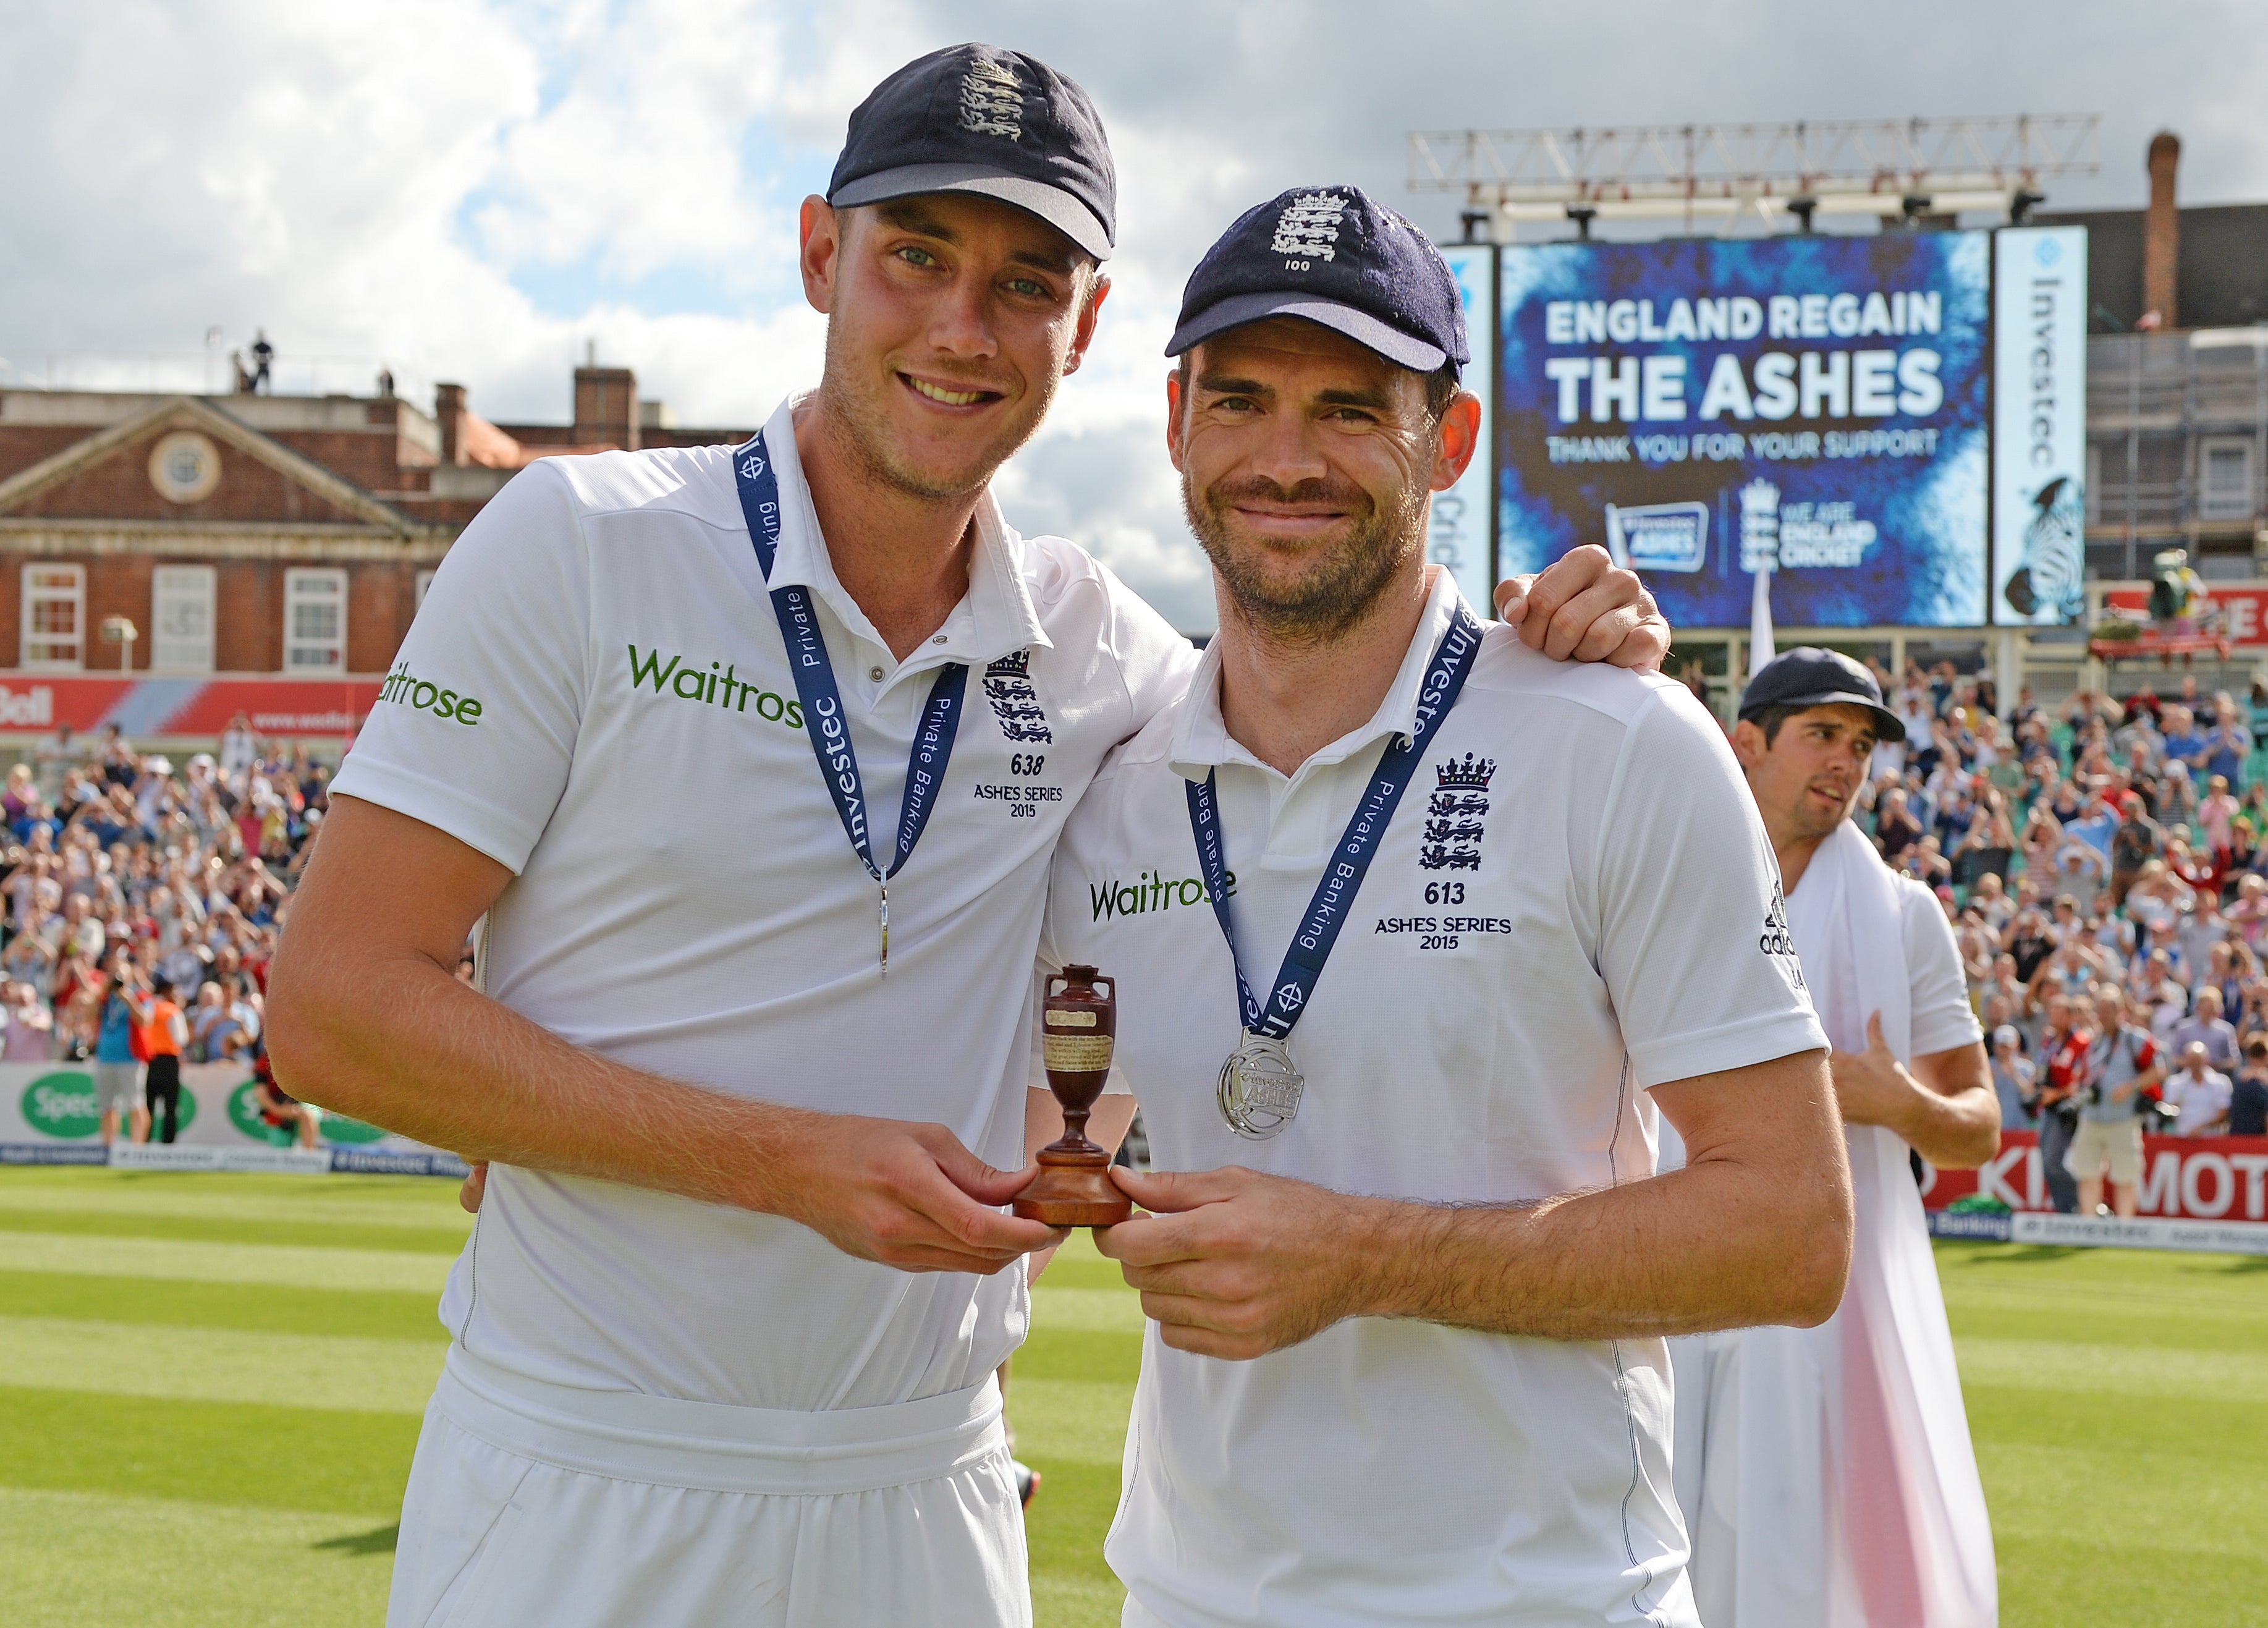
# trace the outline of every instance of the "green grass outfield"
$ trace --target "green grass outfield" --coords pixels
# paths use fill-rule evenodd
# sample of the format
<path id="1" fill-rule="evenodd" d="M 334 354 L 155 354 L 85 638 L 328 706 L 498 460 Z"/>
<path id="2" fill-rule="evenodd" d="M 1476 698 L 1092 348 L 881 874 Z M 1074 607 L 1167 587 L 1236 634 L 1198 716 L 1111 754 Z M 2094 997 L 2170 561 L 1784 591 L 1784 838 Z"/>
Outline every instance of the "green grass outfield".
<path id="1" fill-rule="evenodd" d="M 398 1505 L 423 1401 L 446 1348 L 433 1302 L 467 1227 L 448 1182 L 416 1178 L 239 1176 L 75 1169 L 0 1170 L 0 1620 L 11 1624 L 369 1625 L 381 1621 Z M 2268 1260 L 1959 1243 L 1939 1251 L 2000 1554 L 2006 1624 L 2268 1624 L 2254 1573 L 2268 1543 Z M 1035 1603 L 1045 1628 L 1115 1624 L 1119 1593 L 1101 1559 L 1139 1347 L 1138 1306 L 1082 1239 L 1067 1249 L 1039 1287 L 1035 1337 L 1018 1359 L 1011 1403 L 1023 1455 L 1047 1476 L 1030 1519 Z"/>

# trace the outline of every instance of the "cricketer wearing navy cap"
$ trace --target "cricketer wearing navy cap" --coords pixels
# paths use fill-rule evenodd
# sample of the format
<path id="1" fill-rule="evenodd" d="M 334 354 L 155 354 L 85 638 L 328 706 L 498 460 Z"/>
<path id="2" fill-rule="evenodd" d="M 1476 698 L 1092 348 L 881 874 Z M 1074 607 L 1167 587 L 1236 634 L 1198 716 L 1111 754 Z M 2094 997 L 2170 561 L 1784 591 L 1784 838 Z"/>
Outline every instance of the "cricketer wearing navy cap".
<path id="1" fill-rule="evenodd" d="M 1484 630 L 1426 549 L 1432 494 L 1452 488 L 1479 449 L 1479 404 L 1455 382 L 1468 348 L 1453 277 L 1425 235 L 1350 187 L 1296 188 L 1240 218 L 1189 278 L 1167 385 L 1167 437 L 1190 526 L 1213 564 L 1220 628 L 1184 695 L 1113 755 L 1071 817 L 1054 860 L 1042 965 L 1101 965 L 1118 983 L 1115 1069 L 1141 1103 L 1155 1172 L 1114 1176 L 1146 1212 L 1099 1234 L 1149 1317 L 1108 1561 L 1128 1588 L 1128 1628 L 1514 1623 L 1696 1626 L 1669 1478 L 1666 1332 L 1825 1317 L 1841 1289 L 1849 1212 L 1819 1030 L 1771 922 L 1777 895 L 1770 848 L 1721 730 L 1683 687 L 1660 676 L 1548 661 L 1504 628 Z M 1656 1181 L 1651 1146 L 1665 1118 L 1704 1152 Z"/>
<path id="2" fill-rule="evenodd" d="M 1275 316 L 1300 317 L 1339 332 L 1406 368 L 1430 374 L 1450 365 L 1461 370 L 1469 358 L 1462 306 L 1455 278 L 1430 238 L 1402 217 L 1375 203 L 1356 186 L 1294 188 L 1243 214 L 1204 256 L 1186 285 L 1181 313 L 1166 354 L 1181 357 L 1204 340 L 1243 324 Z"/>
<path id="3" fill-rule="evenodd" d="M 1048 220 L 1099 262 L 1109 259 L 1115 242 L 1116 173 L 1099 116 L 1083 88 L 1035 57 L 990 45 L 970 43 L 939 50 L 908 64 L 882 82 L 851 115 L 846 143 L 830 180 L 826 201 L 838 209 L 923 194 L 963 192 L 991 196 Z"/>
<path id="4" fill-rule="evenodd" d="M 1849 704 L 1863 708 L 1871 715 L 1877 740 L 1896 742 L 1905 740 L 1906 731 L 1897 714 L 1886 706 L 1877 681 L 1866 667 L 1845 654 L 1822 647 L 1802 646 L 1780 653 L 1754 676 L 1743 694 L 1738 717 L 1743 720 L 1758 721 L 1771 709 L 1791 711 L 1830 704 Z"/>

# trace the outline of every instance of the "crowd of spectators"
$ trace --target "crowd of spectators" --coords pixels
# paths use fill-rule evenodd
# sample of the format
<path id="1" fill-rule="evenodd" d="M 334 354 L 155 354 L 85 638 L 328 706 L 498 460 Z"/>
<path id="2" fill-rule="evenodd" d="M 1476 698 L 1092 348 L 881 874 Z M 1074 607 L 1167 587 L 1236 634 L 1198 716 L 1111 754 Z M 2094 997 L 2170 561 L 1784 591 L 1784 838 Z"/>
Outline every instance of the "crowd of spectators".
<path id="1" fill-rule="evenodd" d="M 1955 931 L 1973 1002 L 1989 1036 L 2004 1128 L 2038 1131 L 2049 1186 L 2058 1210 L 2096 1212 L 2106 1174 L 2117 1212 L 2132 1214 L 2143 1134 L 2268 1135 L 2268 686 L 2256 682 L 2243 702 L 2227 690 L 2205 696 L 2191 675 L 2168 697 L 2146 685 L 2124 700 L 2083 690 L 2050 711 L 2025 690 L 2004 714 L 1989 678 L 1911 665 L 1900 678 L 1875 669 L 1908 740 L 1879 747 L 1857 816 L 1891 865 L 1933 888 Z"/>
<path id="2" fill-rule="evenodd" d="M 240 716 L 214 754 L 198 753 L 180 762 L 139 752 L 114 726 L 92 741 L 63 731 L 9 771 L 0 801 L 8 832 L 0 863 L 5 925 L 0 925 L 0 1052 L 8 1061 L 90 1060 L 116 1065 L 122 1047 L 144 1064 L 176 1035 L 181 1061 L 260 1064 L 267 977 L 291 888 L 308 856 L 326 805 L 330 769 L 295 748 L 262 742 Z M 143 1135 L 147 1115 L 136 1112 L 133 1131 Z"/>

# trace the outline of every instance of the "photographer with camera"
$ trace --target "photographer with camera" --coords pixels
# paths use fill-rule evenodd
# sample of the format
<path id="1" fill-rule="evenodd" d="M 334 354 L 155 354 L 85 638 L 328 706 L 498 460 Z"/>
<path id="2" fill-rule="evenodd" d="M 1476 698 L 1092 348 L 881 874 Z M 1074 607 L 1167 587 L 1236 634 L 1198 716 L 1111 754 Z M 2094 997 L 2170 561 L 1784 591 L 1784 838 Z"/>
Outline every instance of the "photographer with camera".
<path id="1" fill-rule="evenodd" d="M 2102 1025 L 2099 1041 L 2088 1050 L 2085 1084 L 2077 1095 L 2078 1122 L 2065 1163 L 2079 1185 L 2079 1214 L 2091 1216 L 2101 1212 L 2103 1171 L 2108 1167 L 2115 1212 L 2123 1219 L 2134 1217 L 2143 1160 L 2140 1115 L 2145 1106 L 2144 1091 L 2166 1077 L 2157 1042 L 2148 1028 L 2132 1023 L 2127 998 L 2115 985 L 2099 986 L 2095 998 Z"/>

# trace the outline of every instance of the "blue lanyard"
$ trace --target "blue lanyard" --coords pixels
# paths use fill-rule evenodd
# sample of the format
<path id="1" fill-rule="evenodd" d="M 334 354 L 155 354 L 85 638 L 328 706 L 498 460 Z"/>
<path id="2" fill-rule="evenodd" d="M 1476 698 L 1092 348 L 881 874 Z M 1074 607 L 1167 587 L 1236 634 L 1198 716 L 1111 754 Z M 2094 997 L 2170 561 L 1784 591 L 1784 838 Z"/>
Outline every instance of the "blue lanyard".
<path id="1" fill-rule="evenodd" d="M 894 859 L 887 872 L 879 866 L 872 852 L 862 783 L 837 683 L 810 591 L 800 584 L 770 589 L 815 757 L 855 854 L 880 888 L 881 970 L 887 975 L 888 914 L 887 883 L 906 865 L 936 806 L 952 752 L 968 673 L 966 664 L 950 664 L 941 668 L 924 704 L 910 755 Z M 782 519 L 777 478 L 760 432 L 733 454 L 740 500 L 761 569 L 768 582 L 773 568 Z"/>
<path id="2" fill-rule="evenodd" d="M 1227 876 L 1213 773 L 1186 786 L 1192 831 L 1204 881 L 1235 968 L 1243 1028 L 1279 1041 L 1288 1035 L 1307 1002 L 1395 810 L 1429 742 L 1454 705 L 1481 647 L 1482 629 L 1461 600 L 1427 667 L 1413 730 L 1386 751 L 1320 880 L 1285 956 L 1264 1012 L 1252 992 L 1237 952 L 1227 902 Z"/>

